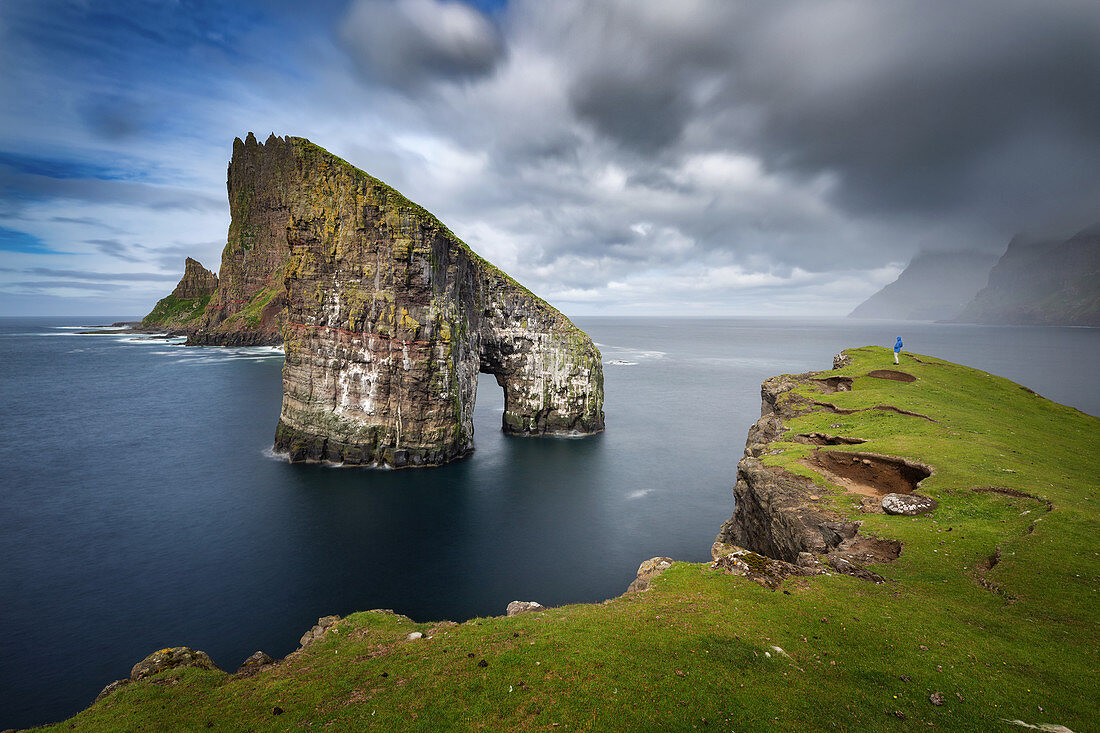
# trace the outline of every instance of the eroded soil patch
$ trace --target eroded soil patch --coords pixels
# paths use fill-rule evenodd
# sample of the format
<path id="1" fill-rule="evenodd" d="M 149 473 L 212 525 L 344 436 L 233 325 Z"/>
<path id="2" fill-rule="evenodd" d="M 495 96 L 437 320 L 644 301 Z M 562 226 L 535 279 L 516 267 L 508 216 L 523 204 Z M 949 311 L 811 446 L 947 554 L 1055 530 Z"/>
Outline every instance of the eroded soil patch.
<path id="1" fill-rule="evenodd" d="M 869 371 L 866 376 L 870 377 L 890 380 L 909 383 L 916 381 L 916 377 L 910 374 L 896 370 L 884 369 Z"/>
<path id="2" fill-rule="evenodd" d="M 823 433 L 813 432 L 812 433 L 798 434 L 793 437 L 793 441 L 805 444 L 822 446 L 829 445 L 853 445 L 865 443 L 867 440 L 851 437 L 831 435 Z"/>
<path id="3" fill-rule="evenodd" d="M 826 378 L 814 378 L 812 381 L 818 385 L 824 394 L 830 394 L 838 392 L 846 392 L 852 389 L 853 378 L 846 376 L 835 376 Z"/>
<path id="4" fill-rule="evenodd" d="M 1053 505 L 1051 501 L 1029 493 L 1015 489 L 1004 487 L 989 486 L 974 488 L 973 491 L 977 493 L 996 493 L 1017 498 L 1027 498 L 1045 504 L 1048 512 L 1053 509 Z"/>
<path id="5" fill-rule="evenodd" d="M 918 417 L 936 423 L 940 422 L 928 416 L 920 413 L 897 408 L 891 405 L 879 405 L 869 408 L 852 408 L 854 409 L 841 408 L 834 404 L 830 403 L 817 401 L 814 405 L 822 408 L 831 413 L 847 415 L 870 410 L 882 410 L 908 416 Z"/>
<path id="6" fill-rule="evenodd" d="M 912 493 L 923 479 L 931 475 L 931 469 L 922 464 L 904 459 L 876 454 L 839 451 L 826 451 L 816 450 L 803 460 L 804 464 L 820 472 L 831 481 L 853 493 L 878 498 L 890 493 Z"/>

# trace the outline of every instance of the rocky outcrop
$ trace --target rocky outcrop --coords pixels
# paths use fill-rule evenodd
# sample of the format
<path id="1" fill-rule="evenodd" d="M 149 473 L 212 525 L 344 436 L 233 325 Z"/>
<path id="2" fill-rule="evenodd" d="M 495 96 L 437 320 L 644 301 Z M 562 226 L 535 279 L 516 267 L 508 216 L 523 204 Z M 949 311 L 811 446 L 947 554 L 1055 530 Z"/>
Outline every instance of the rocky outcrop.
<path id="1" fill-rule="evenodd" d="M 172 293 L 159 301 L 148 315 L 144 317 L 140 324 L 140 328 L 145 330 L 154 329 L 176 332 L 185 332 L 199 323 L 213 295 L 218 290 L 218 276 L 203 267 L 198 261 L 188 257 L 185 261 L 185 270 L 183 276 Z"/>
<path id="2" fill-rule="evenodd" d="M 993 324 L 1100 326 L 1100 224 L 1096 224 L 1066 240 L 1028 241 L 1021 237 L 1015 238 L 989 275 L 987 286 L 979 292 L 957 318 L 956 322 Z"/>
<path id="3" fill-rule="evenodd" d="M 303 634 L 299 641 L 300 648 L 303 648 L 315 640 L 320 638 L 341 619 L 339 615 L 330 615 L 318 619 L 317 623 L 309 630 Z"/>
<path id="4" fill-rule="evenodd" d="M 895 542 L 860 536 L 860 522 L 850 521 L 824 507 L 815 484 L 810 479 L 764 463 L 760 458 L 776 450 L 772 444 L 780 440 L 818 445 L 841 446 L 865 442 L 861 439 L 815 433 L 786 436 L 789 431 L 783 421 L 821 408 L 821 404 L 792 390 L 807 385 L 818 391 L 828 391 L 836 377 L 807 373 L 768 378 L 761 386 L 761 418 L 749 429 L 745 453 L 737 468 L 734 515 L 722 525 L 711 550 L 715 568 L 742 575 L 770 587 L 792 575 L 813 575 L 828 567 L 836 571 L 881 583 L 881 577 L 862 568 L 865 563 L 890 561 L 899 555 L 901 547 Z M 920 463 L 873 454 L 817 451 L 823 455 L 857 459 L 860 469 L 870 470 L 862 461 L 871 455 L 910 478 L 909 489 L 930 472 Z M 844 376 L 845 383 L 850 387 L 854 379 Z M 839 359 L 842 366 L 851 360 Z"/>
<path id="5" fill-rule="evenodd" d="M 841 520 L 817 508 L 809 498 L 814 492 L 814 483 L 808 479 L 774 467 L 765 466 L 758 458 L 744 457 L 738 465 L 737 481 L 734 488 L 735 514 L 721 528 L 716 542 L 747 548 L 766 556 L 788 562 L 795 562 L 800 552 L 808 552 L 815 555 L 829 553 L 846 540 L 854 537 L 858 530 L 858 523 Z"/>
<path id="6" fill-rule="evenodd" d="M 887 285 L 858 306 L 848 316 L 852 318 L 872 318 L 910 320 L 941 320 L 956 317 L 985 284 L 997 255 L 971 252 L 921 252 L 914 257 L 895 281 Z"/>
<path id="7" fill-rule="evenodd" d="M 520 601 L 516 600 L 509 603 L 506 608 L 506 616 L 510 617 L 529 612 L 538 612 L 546 609 L 543 605 L 535 601 Z"/>
<path id="8" fill-rule="evenodd" d="M 129 677 L 109 683 L 96 697 L 96 701 L 108 696 L 116 690 L 133 682 L 141 680 L 171 669 L 182 667 L 194 667 L 205 670 L 216 671 L 221 671 L 205 652 L 185 647 L 173 647 L 159 650 L 151 654 L 133 666 Z"/>
<path id="9" fill-rule="evenodd" d="M 625 592 L 626 594 L 644 591 L 649 589 L 652 580 L 659 576 L 672 566 L 673 561 L 670 557 L 657 556 L 642 562 L 639 567 L 635 578 L 629 585 Z"/>
<path id="10" fill-rule="evenodd" d="M 270 302 L 284 302 L 284 398 L 274 447 L 294 460 L 404 467 L 442 464 L 473 450 L 472 414 L 479 372 L 494 374 L 505 395 L 503 430 L 515 435 L 588 434 L 604 429 L 602 356 L 589 337 L 556 310 L 477 255 L 434 217 L 388 186 L 306 140 L 273 138 L 261 146 L 252 141 L 236 145 L 229 190 L 241 192 L 235 201 L 231 241 L 252 236 L 253 247 L 268 252 L 279 243 L 258 245 L 285 235 L 288 254 L 282 266 L 284 288 Z M 258 289 L 247 267 L 235 276 L 224 274 L 219 297 L 237 283 Z M 265 268 L 275 267 L 277 258 L 266 254 Z"/>

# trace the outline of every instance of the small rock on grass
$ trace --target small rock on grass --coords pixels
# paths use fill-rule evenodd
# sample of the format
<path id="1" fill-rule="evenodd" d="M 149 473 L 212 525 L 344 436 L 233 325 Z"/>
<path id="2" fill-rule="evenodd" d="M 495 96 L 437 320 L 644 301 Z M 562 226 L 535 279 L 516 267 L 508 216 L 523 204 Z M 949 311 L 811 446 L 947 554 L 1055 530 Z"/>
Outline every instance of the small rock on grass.
<path id="1" fill-rule="evenodd" d="M 407 635 L 407 640 L 411 641 L 416 640 L 423 638 L 423 634 L 420 632 L 412 632 Z"/>
<path id="2" fill-rule="evenodd" d="M 918 494 L 909 494 L 891 493 L 884 495 L 880 503 L 884 512 L 891 515 L 914 516 L 932 511 L 938 507 L 938 503 L 930 497 Z"/>
<path id="3" fill-rule="evenodd" d="M 943 694 L 940 692 L 934 692 L 928 697 L 932 705 L 939 706 L 943 705 L 945 701 Z"/>

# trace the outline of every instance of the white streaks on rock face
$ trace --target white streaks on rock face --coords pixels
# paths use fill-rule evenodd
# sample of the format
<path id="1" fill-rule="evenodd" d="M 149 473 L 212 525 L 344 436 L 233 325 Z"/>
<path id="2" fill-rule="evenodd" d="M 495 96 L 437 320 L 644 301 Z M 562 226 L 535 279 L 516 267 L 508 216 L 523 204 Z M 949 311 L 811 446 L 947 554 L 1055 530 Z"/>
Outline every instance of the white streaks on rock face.
<path id="1" fill-rule="evenodd" d="M 254 212 L 277 200 L 280 206 L 264 210 L 265 221 L 289 218 L 284 228 L 290 253 L 285 273 L 287 311 L 283 406 L 275 442 L 292 459 L 363 465 L 413 466 L 438 464 L 463 456 L 473 449 L 473 410 L 479 371 L 494 374 L 505 393 L 504 431 L 516 434 L 589 434 L 603 429 L 601 356 L 592 341 L 561 314 L 480 258 L 436 219 L 378 181 L 303 140 L 292 138 L 279 150 L 294 163 L 273 169 L 266 184 L 280 195 L 258 190 L 239 209 Z M 256 166 L 239 166 L 242 177 Z M 251 192 L 246 180 L 240 182 L 242 191 Z M 249 153 L 263 158 L 262 149 Z"/>

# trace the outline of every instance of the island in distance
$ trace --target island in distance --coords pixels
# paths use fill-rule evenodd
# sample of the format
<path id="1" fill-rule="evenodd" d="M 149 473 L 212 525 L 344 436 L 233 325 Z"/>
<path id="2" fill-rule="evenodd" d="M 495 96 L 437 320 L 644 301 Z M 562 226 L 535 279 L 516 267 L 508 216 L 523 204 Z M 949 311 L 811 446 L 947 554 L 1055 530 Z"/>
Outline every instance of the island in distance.
<path id="1" fill-rule="evenodd" d="M 999 260 L 982 253 L 943 252 L 918 254 L 896 280 L 883 288 L 853 310 L 848 317 L 911 320 L 934 320 L 995 325 L 1100 326 L 1100 226 L 1099 222 L 1068 238 L 1030 239 L 1021 236 L 1015 237 Z"/>
<path id="2" fill-rule="evenodd" d="M 228 177 L 231 223 L 218 277 L 190 258 L 181 284 L 142 321 L 145 328 L 163 328 L 187 335 L 190 345 L 241 345 L 284 344 L 283 400 L 274 446 L 293 460 L 396 467 L 440 465 L 473 451 L 473 409 L 479 372 L 493 374 L 504 391 L 503 431 L 517 435 L 592 434 L 604 429 L 602 356 L 592 340 L 561 313 L 474 252 L 431 214 L 385 184 L 303 138 L 273 136 L 261 145 L 250 132 L 245 140 L 235 139 Z"/>

